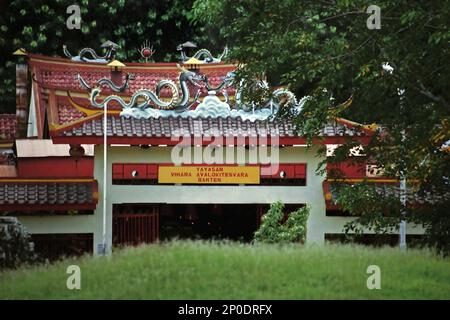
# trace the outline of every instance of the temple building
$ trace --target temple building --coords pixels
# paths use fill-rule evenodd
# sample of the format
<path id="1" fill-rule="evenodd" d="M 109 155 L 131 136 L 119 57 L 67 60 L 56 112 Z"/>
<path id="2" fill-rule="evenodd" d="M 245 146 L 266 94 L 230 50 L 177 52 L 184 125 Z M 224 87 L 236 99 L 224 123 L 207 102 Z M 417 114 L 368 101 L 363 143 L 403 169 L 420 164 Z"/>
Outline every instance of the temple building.
<path id="1" fill-rule="evenodd" d="M 374 132 L 372 127 L 337 118 L 325 125 L 312 146 L 308 148 L 306 138 L 299 135 L 292 120 L 275 117 L 278 110 L 284 107 L 299 112 L 306 98 L 298 99 L 286 89 L 276 87 L 271 98 L 260 105 L 248 101 L 234 79 L 236 66 L 222 61 L 227 49 L 216 59 L 204 48 L 189 58 L 182 50 L 181 61 L 172 63 L 126 62 L 115 60 L 115 45 L 108 42 L 105 57 L 87 56 L 82 50 L 78 56 L 72 56 L 65 47 L 66 58 L 47 56 L 18 51 L 26 62 L 17 65 L 17 115 L 0 115 L 0 212 L 18 217 L 31 235 L 37 251 L 49 257 L 65 254 L 110 252 L 113 246 L 132 245 L 178 238 L 229 239 L 250 241 L 269 205 L 276 201 L 283 201 L 288 212 L 307 204 L 311 210 L 307 225 L 307 242 L 323 243 L 342 236 L 344 224 L 353 219 L 334 204 L 331 186 L 332 180 L 315 171 L 323 159 L 315 154 L 325 144 L 330 150 L 350 137 L 364 144 L 369 142 Z M 366 180 L 374 183 L 398 185 L 398 181 L 375 174 L 369 165 L 351 166 L 344 163 L 339 166 L 353 184 Z M 420 227 L 408 225 L 408 235 L 420 235 L 424 230 Z"/>

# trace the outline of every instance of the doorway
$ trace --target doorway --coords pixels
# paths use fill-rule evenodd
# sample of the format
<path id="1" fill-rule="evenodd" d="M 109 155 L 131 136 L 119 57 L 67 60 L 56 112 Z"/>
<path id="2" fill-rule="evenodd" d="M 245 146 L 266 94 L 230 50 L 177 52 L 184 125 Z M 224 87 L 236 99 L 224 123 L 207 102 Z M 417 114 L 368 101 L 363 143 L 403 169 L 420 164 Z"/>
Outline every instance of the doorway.
<path id="1" fill-rule="evenodd" d="M 157 241 L 168 241 L 174 239 L 203 239 L 230 240 L 246 242 L 252 241 L 254 232 L 259 228 L 262 216 L 269 208 L 269 204 L 121 204 L 113 206 L 113 245 L 117 246 L 130 245 L 137 245 L 143 243 L 153 243 Z M 303 205 L 285 205 L 285 220 L 290 212 Z"/>
<path id="2" fill-rule="evenodd" d="M 159 238 L 159 220 L 158 205 L 149 205 L 114 205 L 113 210 L 113 226 L 112 224 L 113 242 L 113 246 L 133 246 L 145 243 L 155 243 Z"/>
<path id="3" fill-rule="evenodd" d="M 260 206 L 256 204 L 160 204 L 160 228 L 161 240 L 168 240 L 176 238 L 181 239 L 226 239 L 247 242 L 252 241 L 254 232 L 257 230 L 261 213 Z"/>

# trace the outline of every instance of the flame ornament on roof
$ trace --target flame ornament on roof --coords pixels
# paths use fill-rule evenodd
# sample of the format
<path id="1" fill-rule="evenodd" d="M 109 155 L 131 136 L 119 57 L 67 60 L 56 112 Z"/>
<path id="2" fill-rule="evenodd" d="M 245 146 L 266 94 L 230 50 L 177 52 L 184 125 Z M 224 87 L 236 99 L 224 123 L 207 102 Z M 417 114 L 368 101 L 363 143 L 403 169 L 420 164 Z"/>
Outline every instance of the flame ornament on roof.
<path id="1" fill-rule="evenodd" d="M 117 44 L 113 42 L 108 40 L 101 45 L 101 49 L 102 48 L 106 49 L 106 52 L 104 56 L 100 56 L 91 48 L 83 48 L 77 56 L 73 56 L 68 50 L 66 45 L 63 45 L 63 51 L 65 55 L 73 61 L 91 62 L 96 63 L 107 63 L 112 61 L 115 59 L 116 53 L 118 46 Z"/>
<path id="2" fill-rule="evenodd" d="M 143 59 L 145 59 L 146 64 L 150 58 L 151 60 L 151 58 L 156 51 L 156 50 L 153 49 L 153 46 L 150 46 L 150 42 L 149 41 L 145 41 L 142 45 L 140 50 L 139 51 L 140 54 Z"/>

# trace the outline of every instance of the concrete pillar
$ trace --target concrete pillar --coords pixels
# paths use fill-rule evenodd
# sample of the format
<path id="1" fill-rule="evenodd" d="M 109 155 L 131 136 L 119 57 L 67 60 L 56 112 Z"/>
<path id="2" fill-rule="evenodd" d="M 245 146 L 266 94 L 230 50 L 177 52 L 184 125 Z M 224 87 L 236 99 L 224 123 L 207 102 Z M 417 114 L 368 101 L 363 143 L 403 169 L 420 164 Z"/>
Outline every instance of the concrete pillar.
<path id="1" fill-rule="evenodd" d="M 16 67 L 16 114 L 18 121 L 18 127 L 17 138 L 26 137 L 27 133 L 28 118 L 29 90 L 28 64 L 17 64 Z"/>

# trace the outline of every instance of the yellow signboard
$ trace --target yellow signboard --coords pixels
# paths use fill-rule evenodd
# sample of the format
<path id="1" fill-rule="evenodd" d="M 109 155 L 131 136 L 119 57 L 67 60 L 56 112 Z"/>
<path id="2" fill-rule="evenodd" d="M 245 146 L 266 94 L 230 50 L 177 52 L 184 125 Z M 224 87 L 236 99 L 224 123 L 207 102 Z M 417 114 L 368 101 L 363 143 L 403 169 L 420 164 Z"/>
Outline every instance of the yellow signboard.
<path id="1" fill-rule="evenodd" d="M 231 166 L 209 165 L 200 165 L 198 166 L 159 166 L 158 171 L 158 182 L 161 183 L 188 184 L 260 184 L 260 170 L 259 166 Z"/>

